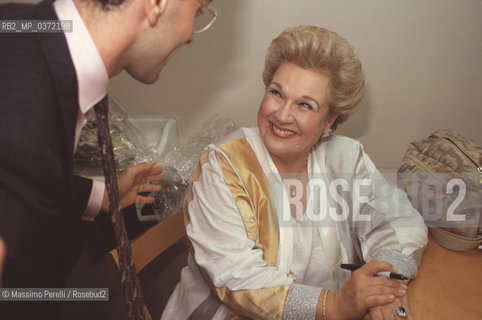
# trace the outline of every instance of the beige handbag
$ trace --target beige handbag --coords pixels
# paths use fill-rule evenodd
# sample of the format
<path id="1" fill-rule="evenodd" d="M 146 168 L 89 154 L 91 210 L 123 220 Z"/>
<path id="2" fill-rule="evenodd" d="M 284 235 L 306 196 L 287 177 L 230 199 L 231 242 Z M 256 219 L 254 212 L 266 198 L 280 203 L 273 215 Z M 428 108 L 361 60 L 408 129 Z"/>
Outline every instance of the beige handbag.
<path id="1" fill-rule="evenodd" d="M 468 251 L 479 245 L 482 241 L 482 229 L 481 225 L 482 211 L 482 148 L 470 140 L 448 129 L 441 129 L 431 134 L 428 138 L 413 142 L 409 145 L 398 172 L 398 186 L 406 191 L 413 205 L 422 215 L 434 239 L 443 247 L 458 251 Z"/>

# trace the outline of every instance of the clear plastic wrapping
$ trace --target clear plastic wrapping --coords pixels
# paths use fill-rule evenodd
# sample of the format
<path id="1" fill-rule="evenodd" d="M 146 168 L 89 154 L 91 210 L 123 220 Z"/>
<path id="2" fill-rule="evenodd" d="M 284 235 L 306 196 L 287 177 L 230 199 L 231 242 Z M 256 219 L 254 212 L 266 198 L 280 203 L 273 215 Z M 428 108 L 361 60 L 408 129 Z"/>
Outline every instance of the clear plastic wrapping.
<path id="1" fill-rule="evenodd" d="M 231 119 L 220 117 L 216 114 L 204 124 L 201 130 L 185 143 L 177 147 L 157 162 L 163 169 L 163 179 L 160 183 L 162 191 L 150 194 L 155 198 L 155 203 L 148 207 L 141 204 L 137 204 L 137 211 L 139 220 L 143 221 L 156 220 L 161 221 L 180 210 L 183 204 L 186 192 L 198 163 L 201 155 L 206 146 L 220 139 L 237 128 Z"/>
<path id="2" fill-rule="evenodd" d="M 236 127 L 232 120 L 215 115 L 203 125 L 201 130 L 190 139 L 173 150 L 161 159 L 157 158 L 155 150 L 150 150 L 142 132 L 134 123 L 130 121 L 127 112 L 114 100 L 110 98 L 109 123 L 118 174 L 125 169 L 147 161 L 155 160 L 157 164 L 163 168 L 163 178 L 160 183 L 162 191 L 149 194 L 155 198 L 154 204 L 147 206 L 136 204 L 138 220 L 143 221 L 150 221 L 154 220 L 161 221 L 178 211 L 182 206 L 186 192 L 200 157 L 205 147 L 233 131 Z M 102 161 L 97 136 L 97 128 L 95 118 L 95 111 L 92 110 L 82 132 L 74 159 L 74 173 L 90 177 L 103 176 Z"/>
<path id="3" fill-rule="evenodd" d="M 127 113 L 116 101 L 109 97 L 109 127 L 114 150 L 116 165 L 116 169 L 118 174 L 127 168 L 143 162 L 155 160 L 154 153 L 147 148 L 142 132 L 130 121 Z M 98 142 L 97 133 L 97 128 L 95 116 L 95 111 L 91 109 L 88 120 L 82 131 L 74 158 L 74 172 L 79 175 L 92 177 L 97 176 L 103 176 L 102 159 Z"/>

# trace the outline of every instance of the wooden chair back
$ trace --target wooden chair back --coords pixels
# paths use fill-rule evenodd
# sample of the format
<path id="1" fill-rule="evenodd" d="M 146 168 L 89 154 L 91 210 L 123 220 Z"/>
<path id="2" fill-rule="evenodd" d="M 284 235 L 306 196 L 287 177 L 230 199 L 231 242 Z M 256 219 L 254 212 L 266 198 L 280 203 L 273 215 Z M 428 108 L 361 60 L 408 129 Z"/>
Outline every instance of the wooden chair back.
<path id="1" fill-rule="evenodd" d="M 171 246 L 176 243 L 185 236 L 185 231 L 182 210 L 164 220 L 147 231 L 133 241 L 131 243 L 133 258 L 137 274 L 143 269 L 153 260 Z M 109 252 L 109 257 L 113 260 L 113 264 L 116 268 L 120 278 L 119 260 L 118 259 L 117 251 L 114 249 Z M 146 313 L 146 320 L 152 320 L 152 316 L 146 306 L 144 306 Z"/>

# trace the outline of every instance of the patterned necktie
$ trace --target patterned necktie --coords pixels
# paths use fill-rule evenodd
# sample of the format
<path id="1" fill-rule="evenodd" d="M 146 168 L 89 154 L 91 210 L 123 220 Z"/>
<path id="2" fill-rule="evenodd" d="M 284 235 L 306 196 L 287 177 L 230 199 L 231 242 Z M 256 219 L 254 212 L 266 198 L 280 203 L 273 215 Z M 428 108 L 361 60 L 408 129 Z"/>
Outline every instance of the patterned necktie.
<path id="1" fill-rule="evenodd" d="M 120 210 L 118 186 L 111 138 L 108 125 L 108 96 L 106 95 L 95 107 L 98 132 L 98 138 L 101 149 L 103 166 L 106 186 L 109 197 L 111 218 L 115 231 L 116 244 L 121 274 L 121 283 L 124 293 L 128 319 L 145 319 L 144 308 L 144 302 L 139 280 L 137 276 L 132 256 L 132 253 L 128 237 Z"/>

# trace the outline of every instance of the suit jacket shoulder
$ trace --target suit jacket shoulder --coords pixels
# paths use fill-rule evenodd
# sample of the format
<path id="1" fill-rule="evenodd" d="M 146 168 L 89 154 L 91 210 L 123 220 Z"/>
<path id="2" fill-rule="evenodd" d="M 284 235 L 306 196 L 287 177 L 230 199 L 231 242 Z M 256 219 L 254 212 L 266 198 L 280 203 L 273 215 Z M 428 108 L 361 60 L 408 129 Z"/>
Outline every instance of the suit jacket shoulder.
<path id="1" fill-rule="evenodd" d="M 76 118 L 79 107 L 76 75 L 64 35 L 60 33 L 0 33 L 0 71 L 0 147 L 0 234 L 7 241 L 8 255 L 5 275 L 11 274 L 13 266 L 24 275 L 39 274 L 38 279 L 52 285 L 53 281 L 64 277 L 72 261 L 64 257 L 70 256 L 79 238 L 79 223 L 82 207 L 90 193 L 90 185 L 84 181 L 74 182 L 72 175 L 72 157 Z M 57 19 L 51 0 L 47 0 L 35 5 L 9 4 L 0 6 L 1 19 L 42 19 L 53 20 Z M 18 283 L 10 283 L 16 287 Z"/>

